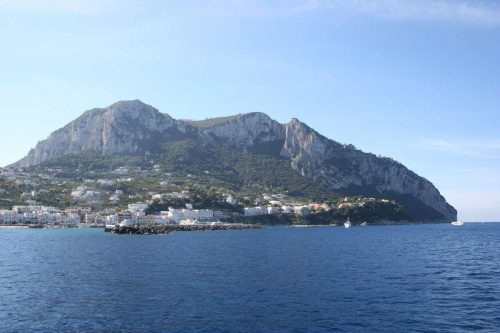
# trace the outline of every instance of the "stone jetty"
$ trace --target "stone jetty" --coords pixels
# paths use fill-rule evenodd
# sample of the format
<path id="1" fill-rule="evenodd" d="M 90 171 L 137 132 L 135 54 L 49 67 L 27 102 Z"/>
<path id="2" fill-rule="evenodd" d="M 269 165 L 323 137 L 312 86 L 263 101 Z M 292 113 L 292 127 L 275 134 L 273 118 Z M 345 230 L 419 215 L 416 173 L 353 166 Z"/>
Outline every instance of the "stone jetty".
<path id="1" fill-rule="evenodd" d="M 110 230 L 112 234 L 125 234 L 146 235 L 169 234 L 173 232 L 182 231 L 205 231 L 228 230 L 239 230 L 258 229 L 262 229 L 263 227 L 259 225 L 251 224 L 223 224 L 221 225 L 160 225 L 126 226 L 122 227 L 118 226 L 114 229 Z"/>

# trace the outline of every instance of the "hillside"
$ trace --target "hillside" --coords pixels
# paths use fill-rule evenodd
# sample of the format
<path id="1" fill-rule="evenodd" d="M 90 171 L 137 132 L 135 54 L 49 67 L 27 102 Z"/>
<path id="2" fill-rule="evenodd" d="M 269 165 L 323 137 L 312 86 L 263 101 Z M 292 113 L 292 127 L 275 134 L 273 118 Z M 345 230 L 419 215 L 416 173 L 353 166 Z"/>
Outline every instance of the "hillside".
<path id="1" fill-rule="evenodd" d="M 448 221 L 456 219 L 456 210 L 448 204 L 431 182 L 409 170 L 403 165 L 391 159 L 363 152 L 350 145 L 343 145 L 321 135 L 297 119 L 292 119 L 288 124 L 280 124 L 265 114 L 257 112 L 201 121 L 187 121 L 177 120 L 139 101 L 126 101 L 116 103 L 107 108 L 90 110 L 63 128 L 52 133 L 47 140 L 42 141 L 21 160 L 13 165 L 17 167 L 33 166 L 42 163 L 60 163 L 58 159 L 68 160 L 68 155 L 75 159 L 86 158 L 95 167 L 119 159 L 123 165 L 130 161 L 154 159 L 165 170 L 198 174 L 208 170 L 214 183 L 243 194 L 272 189 L 286 191 L 304 198 L 335 196 L 339 194 L 360 195 L 395 200 L 405 205 L 412 215 L 419 219 L 434 221 Z"/>
<path id="2" fill-rule="evenodd" d="M 186 123 L 195 127 L 202 128 L 209 128 L 218 125 L 230 122 L 230 121 L 235 120 L 243 116 L 244 115 L 240 114 L 239 115 L 224 117 L 209 118 L 204 120 L 189 120 L 185 119 L 181 120 Z"/>

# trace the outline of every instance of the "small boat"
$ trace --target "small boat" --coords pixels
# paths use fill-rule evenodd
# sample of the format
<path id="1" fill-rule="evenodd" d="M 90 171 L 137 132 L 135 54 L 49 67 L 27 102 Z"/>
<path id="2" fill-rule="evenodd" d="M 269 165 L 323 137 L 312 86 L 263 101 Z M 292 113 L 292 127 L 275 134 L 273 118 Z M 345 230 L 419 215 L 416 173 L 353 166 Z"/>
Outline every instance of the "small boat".
<path id="1" fill-rule="evenodd" d="M 344 224 L 345 229 L 346 228 L 350 228 L 351 227 L 351 223 L 349 219 L 349 216 L 347 220 Z"/>
<path id="2" fill-rule="evenodd" d="M 451 224 L 456 226 L 460 226 L 464 225 L 464 222 L 462 221 L 453 221 L 455 222 L 451 222 Z"/>

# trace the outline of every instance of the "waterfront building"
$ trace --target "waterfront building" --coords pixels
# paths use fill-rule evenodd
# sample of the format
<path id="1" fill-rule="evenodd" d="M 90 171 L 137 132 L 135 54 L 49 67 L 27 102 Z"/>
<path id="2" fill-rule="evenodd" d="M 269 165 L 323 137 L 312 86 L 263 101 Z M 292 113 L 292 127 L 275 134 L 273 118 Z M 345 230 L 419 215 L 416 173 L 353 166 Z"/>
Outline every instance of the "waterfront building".
<path id="1" fill-rule="evenodd" d="M 140 203 L 136 203 L 134 204 L 129 204 L 128 206 L 128 210 L 132 213 L 140 212 L 144 212 L 148 207 L 148 205 L 146 204 Z"/>

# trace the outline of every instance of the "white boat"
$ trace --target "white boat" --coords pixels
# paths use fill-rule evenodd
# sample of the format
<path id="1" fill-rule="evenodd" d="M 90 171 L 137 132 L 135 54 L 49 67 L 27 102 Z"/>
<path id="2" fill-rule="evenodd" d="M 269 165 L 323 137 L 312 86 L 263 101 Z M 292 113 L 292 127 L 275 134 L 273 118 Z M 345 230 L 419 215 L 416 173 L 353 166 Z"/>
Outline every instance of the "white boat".
<path id="1" fill-rule="evenodd" d="M 345 229 L 346 228 L 350 228 L 351 227 L 351 223 L 349 219 L 349 216 L 348 219 L 344 224 Z"/>
<path id="2" fill-rule="evenodd" d="M 464 225 L 464 222 L 462 221 L 453 221 L 455 222 L 451 222 L 451 224 L 456 226 L 460 226 Z"/>

